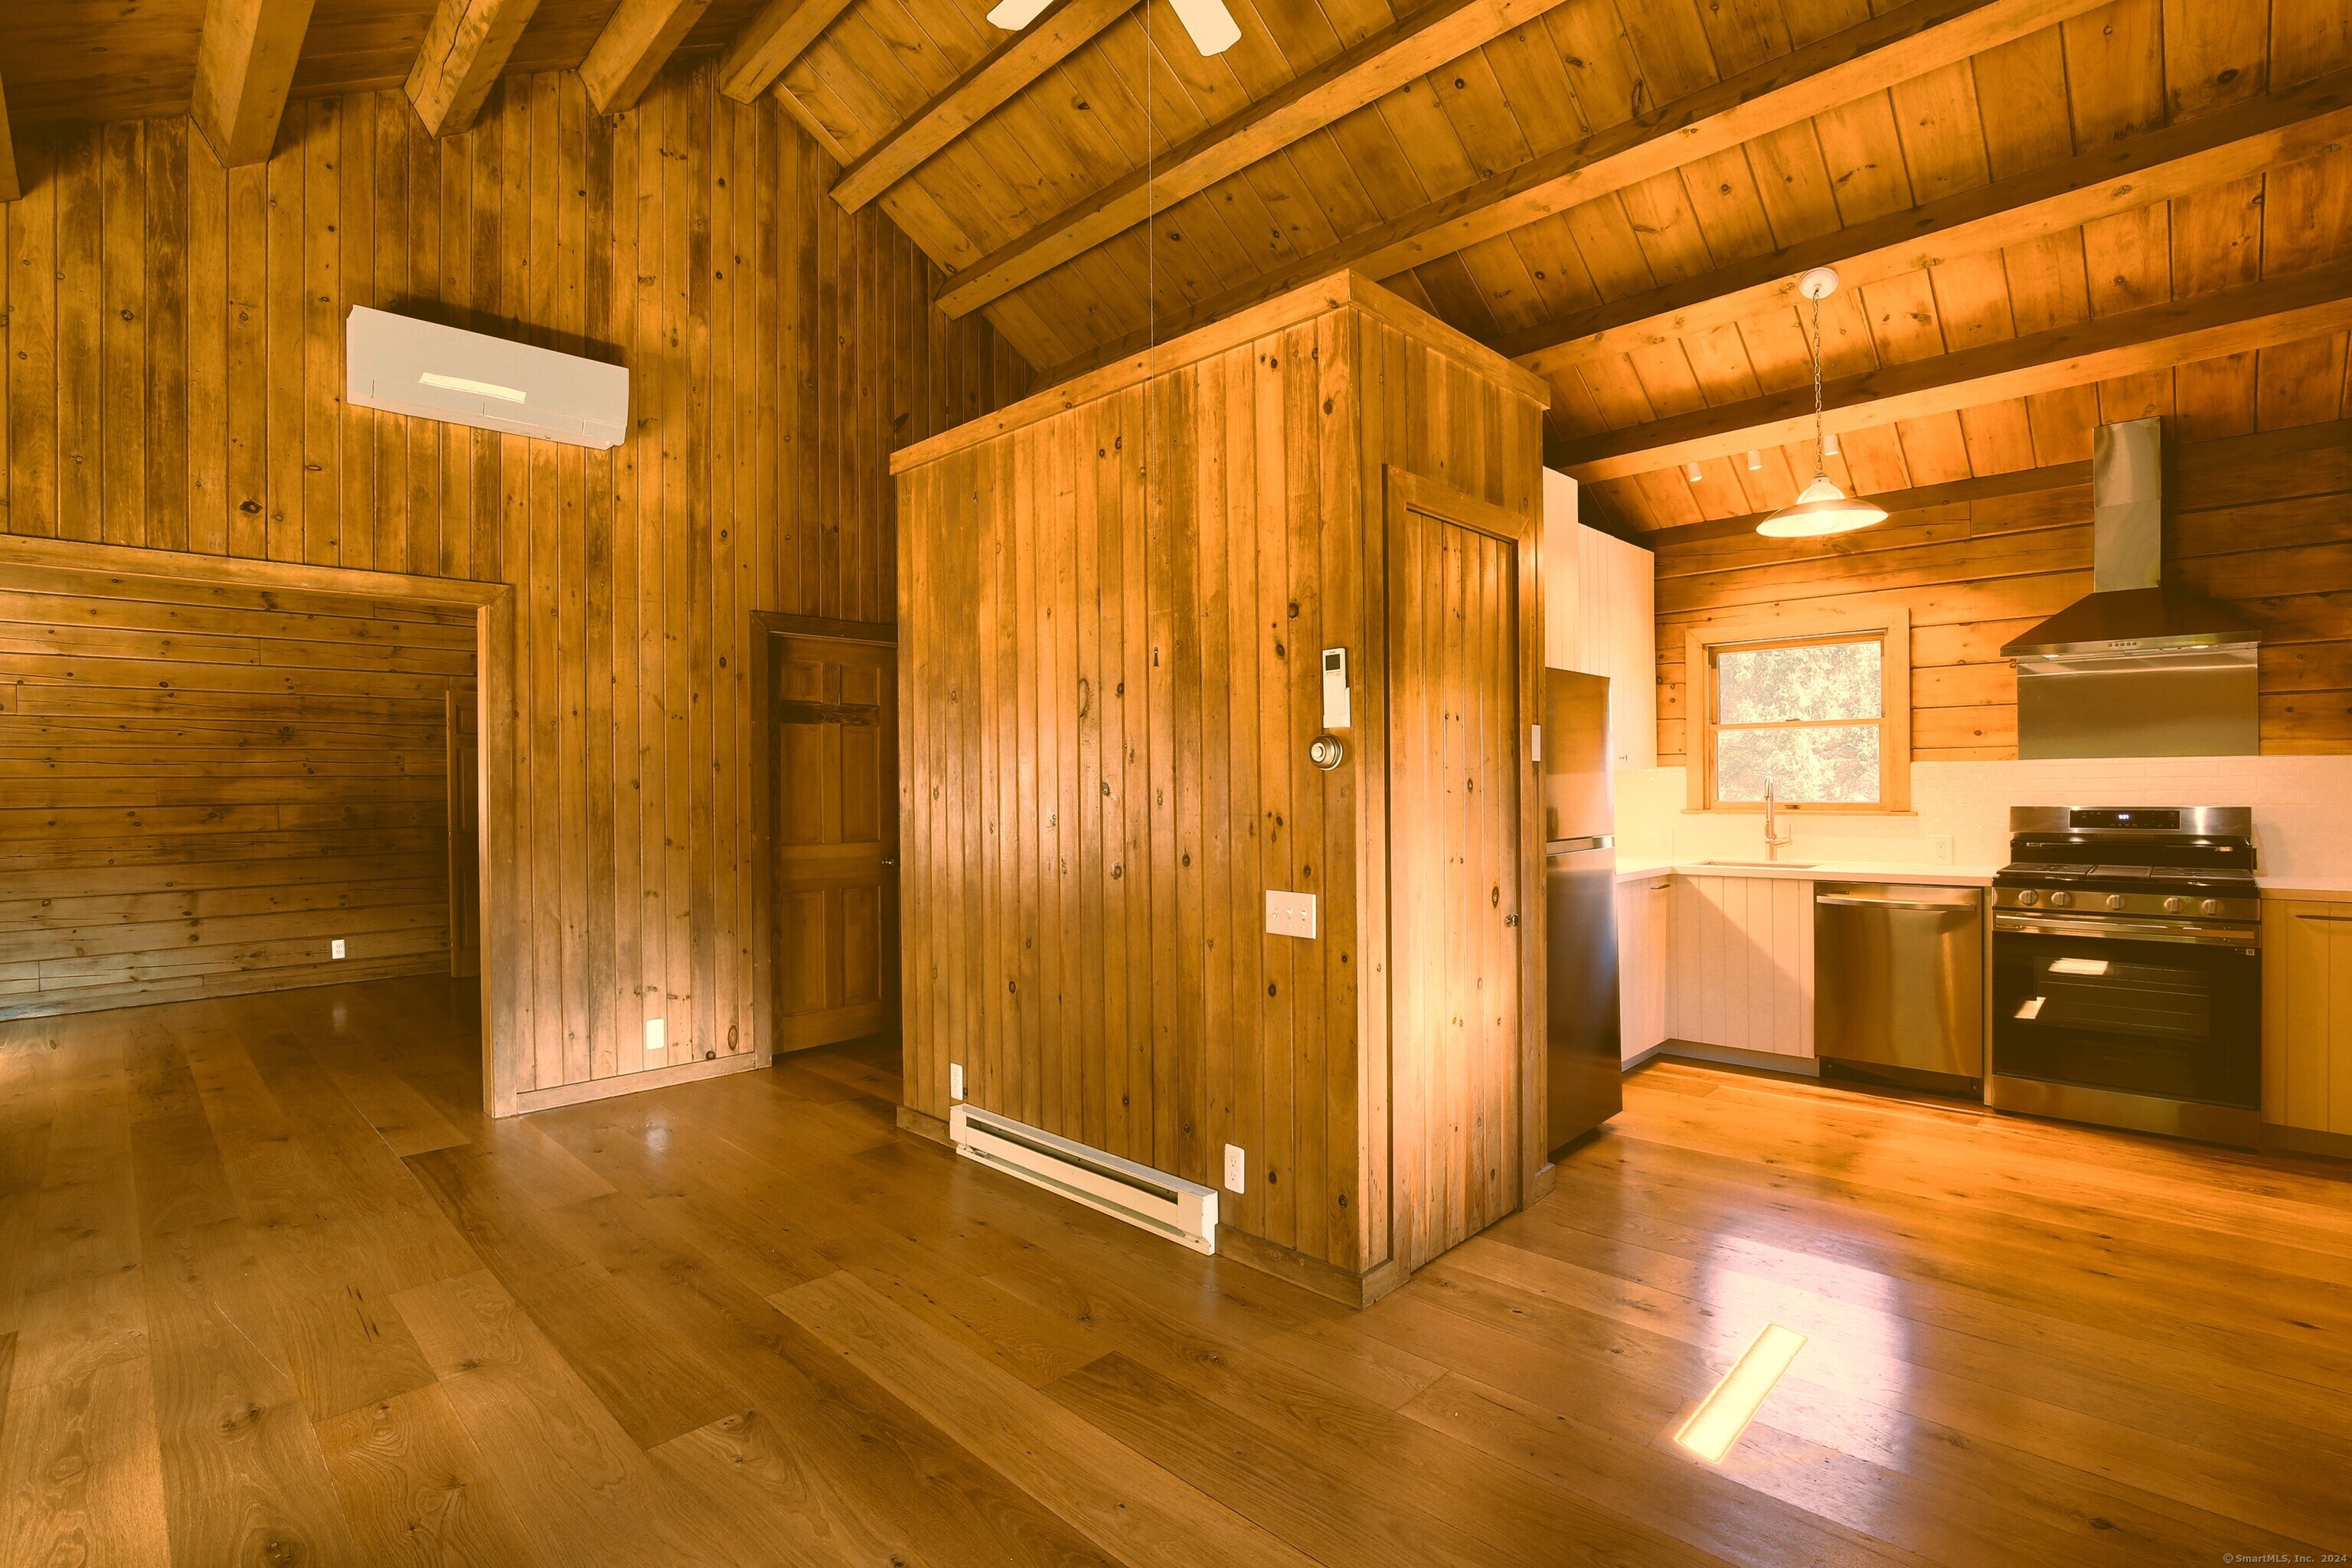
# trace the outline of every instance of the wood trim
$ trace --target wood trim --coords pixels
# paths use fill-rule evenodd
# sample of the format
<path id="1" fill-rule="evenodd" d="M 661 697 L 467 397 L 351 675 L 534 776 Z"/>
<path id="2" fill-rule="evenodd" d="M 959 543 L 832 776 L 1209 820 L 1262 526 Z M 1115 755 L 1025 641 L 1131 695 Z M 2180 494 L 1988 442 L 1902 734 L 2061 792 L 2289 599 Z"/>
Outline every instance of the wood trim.
<path id="1" fill-rule="evenodd" d="M 1801 629 L 1748 620 L 1706 622 L 1690 626 L 1685 632 L 1685 722 L 1689 727 L 1685 763 L 1687 810 L 1717 813 L 1761 812 L 1761 805 L 1715 802 L 1713 751 L 1706 739 L 1713 728 L 1711 651 L 1746 644 L 1769 647 L 1855 635 L 1882 634 L 1881 800 L 1875 805 L 1788 804 L 1778 809 L 1811 815 L 1885 815 L 1906 813 L 1911 809 L 1911 700 L 1910 616 L 1906 607 L 1894 606 L 1872 611 L 1825 608 L 1805 619 Z"/>
<path id="2" fill-rule="evenodd" d="M 1391 463 L 1382 465 L 1382 555 L 1392 550 L 1407 511 L 1416 511 L 1513 542 L 1518 568 L 1519 676 L 1517 741 L 1520 760 L 1518 885 L 1514 893 L 1519 913 L 1520 1025 L 1518 1166 L 1512 1173 L 1522 1207 L 1538 1171 L 1549 1162 L 1546 1036 L 1547 973 L 1543 960 L 1541 856 L 1528 851 L 1541 843 L 1538 794 L 1524 776 L 1528 728 L 1540 710 L 1545 635 L 1540 520 L 1511 511 Z M 1387 1016 L 1389 1104 L 1394 1108 L 1395 1035 L 1392 980 L 1381 1003 Z M 1379 960 L 1393 977 L 1393 953 L 1384 942 Z M 1390 1169 L 1395 1169 L 1393 1118 L 1381 1130 L 1391 1142 Z M 1385 894 L 1392 906 L 1406 894 L 1391 883 Z M 1402 1227 L 1392 1212 L 1390 1228 L 1392 1248 Z M 1396 792 L 1392 784 L 1383 790 L 1383 799 L 1393 801 Z M 1397 1202 L 1397 1183 L 1389 1187 L 1391 1205 Z M 1383 745 L 1392 723 L 1383 719 Z M 1385 715 L 1391 704 L 1384 694 L 1381 705 Z"/>
<path id="3" fill-rule="evenodd" d="M 441 0 L 406 79 L 404 91 L 429 136 L 438 138 L 461 134 L 470 129 L 482 104 L 505 68 L 514 47 L 541 0 Z"/>
<path id="4" fill-rule="evenodd" d="M 763 1068 L 770 1063 L 754 1052 L 719 1056 L 625 1075 L 626 1091 L 630 1093 Z M 614 1079 L 605 1078 L 524 1091 L 518 1098 L 512 1114 L 523 1114 L 565 1107 L 607 1097 L 614 1093 Z"/>
<path id="5" fill-rule="evenodd" d="M 1381 1262 L 1360 1275 L 1220 1224 L 1217 1241 L 1218 1256 L 1239 1265 L 1283 1279 L 1325 1298 L 1360 1310 L 1406 1282 L 1408 1272 L 1392 1259 Z"/>
<path id="6" fill-rule="evenodd" d="M 768 95 L 836 165 L 845 165 L 851 162 L 850 155 L 832 132 L 780 79 Z"/>
<path id="7" fill-rule="evenodd" d="M 1546 408 L 1549 404 L 1549 384 L 1477 342 L 1475 339 L 1358 273 L 1341 271 L 1168 341 L 1119 362 L 1076 374 L 991 414 L 898 451 L 891 458 L 891 473 L 898 476 L 956 452 L 1120 392 L 1181 367 L 1208 360 L 1255 339 L 1352 304 L 1430 348 L 1456 359 L 1469 370 Z"/>
<path id="8" fill-rule="evenodd" d="M 262 163 L 270 155 L 312 10 L 313 0 L 207 0 L 199 42 L 190 112 L 195 123 L 226 165 L 235 167 Z"/>
<path id="9" fill-rule="evenodd" d="M 1133 8 L 1139 0 L 1060 0 L 1023 31 L 1012 35 L 851 163 L 833 186 L 832 196 L 845 211 L 856 211 L 882 194 Z"/>
<path id="10" fill-rule="evenodd" d="M 24 195 L 24 188 L 18 169 L 7 121 L 4 82 L 0 84 L 0 204 L 16 201 Z"/>
<path id="11" fill-rule="evenodd" d="M 1160 328 L 1180 333 L 1343 267 L 1377 279 L 1392 276 L 1772 132 L 2095 9 L 2100 0 L 1915 0 L 1566 147 L 1515 166 L 1320 250 L 1281 270 L 1212 296 Z M 1131 353 L 1141 337 L 1131 333 L 1071 363 L 1076 370 Z"/>
<path id="12" fill-rule="evenodd" d="M 899 1129 L 952 1151 L 954 1147 L 947 1121 L 914 1108 L 902 1103 L 896 1107 L 896 1124 Z"/>
<path id="13" fill-rule="evenodd" d="M 745 103 L 753 102 L 847 7 L 850 0 L 769 0 L 736 34 L 724 51 L 719 69 L 719 89 L 727 96 Z M 839 149 L 829 135 L 823 140 L 841 162 Z"/>
<path id="14" fill-rule="evenodd" d="M 1908 209 L 1486 341 L 1490 346 L 1546 376 L 1563 374 L 1577 365 L 1697 334 L 1798 304 L 1797 278 L 1811 268 L 1834 265 L 1847 289 L 1867 286 L 1964 257 L 1981 255 L 2330 152 L 2352 134 L 2352 71 L 2342 71 L 2159 129 L 1916 208 Z"/>
<path id="15" fill-rule="evenodd" d="M 1823 394 L 1827 428 L 1843 434 L 2326 335 L 2352 327 L 2352 262 L 2340 262 L 2284 277 L 2085 321 L 2042 332 L 1881 368 L 1828 383 Z M 1805 386 L 1557 444 L 1546 460 L 1582 482 L 1619 479 L 1810 438 L 1813 428 L 1811 387 Z"/>
<path id="16" fill-rule="evenodd" d="M 2352 1135 L 2315 1130 L 2265 1123 L 2260 1129 L 2260 1147 L 2263 1152 L 2284 1152 L 2341 1160 L 2352 1161 Z"/>
<path id="17" fill-rule="evenodd" d="M 899 629 L 894 624 L 848 621 L 782 612 L 754 610 L 751 616 L 755 633 L 868 643 L 898 645 Z"/>
<path id="18" fill-rule="evenodd" d="M 1150 161 L 993 251 L 957 277 L 938 302 L 950 317 L 964 316 L 1101 243 L 1422 76 L 1554 8 L 1563 0 L 1437 0 L 1230 116 L 1205 127 L 1163 157 Z"/>
<path id="19" fill-rule="evenodd" d="M 578 69 L 595 110 L 605 115 L 633 109 L 646 89 L 708 8 L 712 0 L 619 0 Z"/>
<path id="20" fill-rule="evenodd" d="M 516 1113 L 520 1048 L 516 1026 L 520 980 L 512 955 L 525 950 L 520 837 L 512 784 L 518 723 L 515 593 L 508 584 L 300 564 L 52 539 L 0 535 L 0 565 L 37 565 L 89 571 L 114 576 L 323 593 L 470 607 L 476 612 L 476 686 L 479 695 L 478 768 L 483 982 L 480 995 L 485 1112 L 496 1117 Z"/>

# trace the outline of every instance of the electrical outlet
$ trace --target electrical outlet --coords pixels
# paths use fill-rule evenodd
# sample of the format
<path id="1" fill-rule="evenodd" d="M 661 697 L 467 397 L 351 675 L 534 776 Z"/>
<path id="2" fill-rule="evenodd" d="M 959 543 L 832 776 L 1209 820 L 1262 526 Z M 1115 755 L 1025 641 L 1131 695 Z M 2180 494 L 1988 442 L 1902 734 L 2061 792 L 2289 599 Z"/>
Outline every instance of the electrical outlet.
<path id="1" fill-rule="evenodd" d="M 1317 900 L 1314 895 L 1269 889 L 1266 893 L 1266 931 L 1271 934 L 1286 935 L 1312 940 L 1317 937 Z"/>
<path id="2" fill-rule="evenodd" d="M 1245 1192 L 1245 1155 L 1243 1148 L 1228 1143 L 1223 1146 L 1223 1184 L 1225 1189 L 1236 1194 Z"/>
<path id="3" fill-rule="evenodd" d="M 666 1020 L 662 1018 L 652 1018 L 645 1022 L 645 1047 L 648 1055 L 665 1053 L 667 1049 Z"/>
<path id="4" fill-rule="evenodd" d="M 1953 837 L 1948 834 L 1928 835 L 1928 843 L 1931 858 L 1936 863 L 1949 864 L 1953 858 Z"/>
<path id="5" fill-rule="evenodd" d="M 950 1063 L 949 1069 L 950 1100 L 961 1100 L 964 1098 L 964 1070 L 961 1064 Z"/>
<path id="6" fill-rule="evenodd" d="M 346 958 L 346 944 L 344 939 L 331 939 L 331 960 L 342 960 Z"/>

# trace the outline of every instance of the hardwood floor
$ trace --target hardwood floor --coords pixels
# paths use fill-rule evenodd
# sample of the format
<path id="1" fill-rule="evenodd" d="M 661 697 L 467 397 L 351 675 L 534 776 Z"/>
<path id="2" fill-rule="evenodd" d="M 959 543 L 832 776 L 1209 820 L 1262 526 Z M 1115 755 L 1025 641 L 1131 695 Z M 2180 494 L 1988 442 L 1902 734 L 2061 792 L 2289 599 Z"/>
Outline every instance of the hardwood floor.
<path id="1" fill-rule="evenodd" d="M 1360 1316 L 1234 1265 L 1196 1258 L 971 1165 L 894 1129 L 895 1053 L 868 1046 L 800 1056 L 774 1068 L 491 1124 L 481 1117 L 470 1004 L 444 981 L 401 981 L 0 1025 L 0 1563 L 959 1564 L 2183 1564 L 2352 1545 L 2352 1186 L 2341 1167 L 2231 1154 L 1662 1064 L 1633 1079 L 1620 1121 L 1561 1167 L 1556 1194 L 1444 1257 Z M 1768 1320 L 1811 1337 L 1745 1439 L 1718 1470 L 1681 1456 L 1663 1436 Z"/>

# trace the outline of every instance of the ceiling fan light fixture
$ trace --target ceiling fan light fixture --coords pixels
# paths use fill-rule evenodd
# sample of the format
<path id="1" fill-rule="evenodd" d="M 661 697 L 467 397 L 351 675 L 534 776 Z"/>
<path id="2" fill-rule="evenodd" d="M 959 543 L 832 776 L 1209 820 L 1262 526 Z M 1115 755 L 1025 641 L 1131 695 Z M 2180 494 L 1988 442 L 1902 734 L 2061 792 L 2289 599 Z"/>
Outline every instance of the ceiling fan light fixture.
<path id="1" fill-rule="evenodd" d="M 1213 57 L 1223 53 L 1240 40 L 1241 33 L 1237 22 L 1222 0 L 1171 0 L 1171 5 L 1200 54 L 1204 57 Z"/>

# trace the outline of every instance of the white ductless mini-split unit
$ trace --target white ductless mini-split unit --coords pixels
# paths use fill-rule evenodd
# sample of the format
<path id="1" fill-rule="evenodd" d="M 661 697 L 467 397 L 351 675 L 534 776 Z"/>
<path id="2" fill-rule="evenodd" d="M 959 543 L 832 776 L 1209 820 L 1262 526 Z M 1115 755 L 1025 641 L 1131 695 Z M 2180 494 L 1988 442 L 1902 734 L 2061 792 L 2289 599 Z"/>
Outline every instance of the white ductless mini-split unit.
<path id="1" fill-rule="evenodd" d="M 353 307 L 347 320 L 347 400 L 350 405 L 594 448 L 608 449 L 625 439 L 628 417 L 629 374 L 624 367 L 364 307 Z"/>
<path id="2" fill-rule="evenodd" d="M 992 1112 L 957 1103 L 950 1108 L 950 1130 L 952 1142 L 965 1156 L 1152 1232 L 1202 1254 L 1215 1254 L 1218 1192 Z"/>

